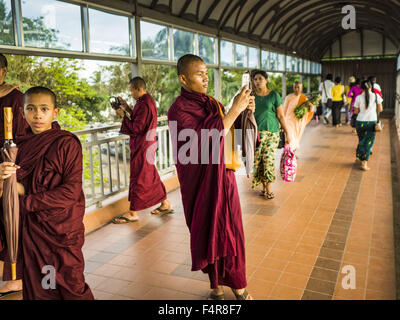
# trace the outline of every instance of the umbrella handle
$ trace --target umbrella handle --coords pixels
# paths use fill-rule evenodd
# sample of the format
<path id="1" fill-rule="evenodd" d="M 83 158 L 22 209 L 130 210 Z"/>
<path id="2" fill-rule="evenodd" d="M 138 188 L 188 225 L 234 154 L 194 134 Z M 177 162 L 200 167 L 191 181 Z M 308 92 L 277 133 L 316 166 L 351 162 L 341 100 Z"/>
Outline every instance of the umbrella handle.
<path id="1" fill-rule="evenodd" d="M 5 140 L 11 140 L 13 139 L 12 126 L 13 119 L 12 108 L 10 107 L 4 107 L 4 128 Z"/>
<path id="2" fill-rule="evenodd" d="M 11 267 L 12 279 L 13 281 L 16 280 L 16 263 L 11 263 Z"/>

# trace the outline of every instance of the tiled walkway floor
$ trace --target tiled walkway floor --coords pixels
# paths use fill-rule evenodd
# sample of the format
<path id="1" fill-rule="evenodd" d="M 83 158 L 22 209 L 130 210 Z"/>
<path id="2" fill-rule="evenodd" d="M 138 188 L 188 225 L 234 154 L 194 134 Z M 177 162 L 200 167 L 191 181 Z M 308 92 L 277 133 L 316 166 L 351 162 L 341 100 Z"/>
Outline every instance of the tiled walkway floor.
<path id="1" fill-rule="evenodd" d="M 357 137 L 351 134 L 351 128 L 343 127 L 338 129 L 312 124 L 307 128 L 299 155 L 298 175 L 295 183 L 284 183 L 278 175 L 274 188 L 275 200 L 265 200 L 252 190 L 250 182 L 245 175 L 237 174 L 237 182 L 241 199 L 246 243 L 246 257 L 249 292 L 257 299 L 396 299 L 394 256 L 392 192 L 389 131 L 389 125 L 386 120 L 386 130 L 377 135 L 370 163 L 371 171 L 362 173 L 354 164 Z M 140 213 L 141 222 L 124 225 L 110 224 L 87 236 L 84 251 L 86 262 L 86 279 L 98 299 L 206 299 L 209 292 L 208 277 L 200 272 L 190 272 L 189 234 L 184 218 L 179 189 L 168 195 L 177 213 L 160 217 L 150 215 L 150 209 Z M 355 289 L 345 289 L 341 284 L 349 277 L 342 271 L 344 266 L 352 266 L 355 273 Z M 233 294 L 226 289 L 226 299 L 233 299 Z M 277 152 L 277 165 L 281 152 Z"/>

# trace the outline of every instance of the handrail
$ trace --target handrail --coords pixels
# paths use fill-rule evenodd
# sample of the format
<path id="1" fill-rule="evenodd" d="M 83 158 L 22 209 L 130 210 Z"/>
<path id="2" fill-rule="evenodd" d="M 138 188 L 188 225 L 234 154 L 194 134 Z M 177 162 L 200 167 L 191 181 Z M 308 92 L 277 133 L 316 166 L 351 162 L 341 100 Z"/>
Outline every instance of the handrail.
<path id="1" fill-rule="evenodd" d="M 73 133 L 77 135 L 81 140 L 83 151 L 84 170 L 83 177 L 83 186 L 86 199 L 86 207 L 93 205 L 101 207 L 103 201 L 110 197 L 120 193 L 128 189 L 129 183 L 129 163 L 130 157 L 129 136 L 124 134 L 120 134 L 121 123 L 115 123 L 107 125 L 102 125 L 98 127 L 74 131 Z M 168 125 L 159 125 L 156 130 L 157 138 L 157 148 L 155 160 L 155 164 L 161 177 L 175 172 L 175 167 L 173 162 L 172 147 Z M 167 116 L 157 117 L 158 124 L 168 120 Z M 108 135 L 112 132 L 112 136 Z"/>

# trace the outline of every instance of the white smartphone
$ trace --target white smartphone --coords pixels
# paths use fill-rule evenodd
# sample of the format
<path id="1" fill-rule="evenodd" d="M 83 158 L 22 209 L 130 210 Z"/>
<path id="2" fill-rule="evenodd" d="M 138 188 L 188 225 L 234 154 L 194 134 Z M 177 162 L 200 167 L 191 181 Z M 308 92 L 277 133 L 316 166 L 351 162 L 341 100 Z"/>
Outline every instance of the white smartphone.
<path id="1" fill-rule="evenodd" d="M 242 75 L 242 86 L 243 88 L 246 84 L 251 91 L 251 89 L 250 74 L 247 72 Z"/>

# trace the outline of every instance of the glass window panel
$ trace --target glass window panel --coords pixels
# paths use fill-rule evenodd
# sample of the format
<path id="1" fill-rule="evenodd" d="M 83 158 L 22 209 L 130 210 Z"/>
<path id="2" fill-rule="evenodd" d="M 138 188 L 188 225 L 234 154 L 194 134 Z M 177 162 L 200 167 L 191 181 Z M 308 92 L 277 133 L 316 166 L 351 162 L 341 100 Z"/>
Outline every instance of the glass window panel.
<path id="1" fill-rule="evenodd" d="M 249 63 L 249 67 L 252 68 L 258 68 L 258 52 L 257 48 L 249 47 L 248 49 Z"/>
<path id="2" fill-rule="evenodd" d="M 174 48 L 174 60 L 176 61 L 182 56 L 186 54 L 193 54 L 194 52 L 194 35 L 193 33 L 175 29 L 173 30 Z"/>
<path id="3" fill-rule="evenodd" d="M 309 62 L 310 61 L 306 60 L 304 62 L 304 69 L 305 67 L 304 72 L 306 73 L 310 73 L 309 66 Z"/>
<path id="4" fill-rule="evenodd" d="M 34 1 L 22 0 L 21 5 L 23 20 L 24 41 L 26 46 L 50 49 L 57 49 L 77 51 L 82 51 L 82 36 L 81 21 L 80 6 L 53 0 L 38 0 Z"/>
<path id="5" fill-rule="evenodd" d="M 142 56 L 144 58 L 152 59 L 167 60 L 169 59 L 168 50 L 168 27 L 142 21 L 140 23 L 141 34 Z"/>
<path id="6" fill-rule="evenodd" d="M 238 44 L 235 44 L 236 62 L 235 66 L 240 67 L 247 67 L 247 61 L 246 46 Z"/>
<path id="7" fill-rule="evenodd" d="M 302 60 L 301 58 L 297 58 L 297 71 L 301 73 L 302 71 Z"/>
<path id="8" fill-rule="evenodd" d="M 284 69 L 285 55 L 281 54 L 278 54 L 277 61 L 278 61 L 277 65 L 277 69 L 275 70 L 280 71 L 285 71 Z"/>
<path id="9" fill-rule="evenodd" d="M 261 67 L 266 70 L 269 69 L 269 52 L 267 51 L 262 50 L 261 53 L 261 62 L 262 66 Z"/>
<path id="10" fill-rule="evenodd" d="M 4 0 L 0 1 L 0 44 L 3 45 L 15 45 L 14 31 L 13 26 L 13 18 L 12 13 L 11 0 Z"/>
<path id="11" fill-rule="evenodd" d="M 269 62 L 270 60 L 270 70 L 278 70 L 277 67 L 277 54 L 273 52 L 270 52 L 270 56 L 268 57 L 270 57 Z"/>
<path id="12" fill-rule="evenodd" d="M 297 72 L 297 58 L 293 57 L 292 58 L 292 62 L 291 71 L 293 72 Z"/>
<path id="13" fill-rule="evenodd" d="M 291 58 L 290 56 L 286 56 L 286 71 L 291 71 Z"/>
<path id="14" fill-rule="evenodd" d="M 208 64 L 216 64 L 215 57 L 215 46 L 216 40 L 215 38 L 201 35 L 198 36 L 199 46 L 199 56 Z"/>
<path id="15" fill-rule="evenodd" d="M 227 66 L 233 66 L 233 43 L 226 41 L 221 41 L 221 64 Z"/>
<path id="16" fill-rule="evenodd" d="M 89 9 L 89 19 L 90 41 L 90 51 L 94 53 L 113 54 L 128 56 L 130 55 L 129 44 L 129 21 L 128 17 L 108 13 L 93 9 Z"/>

